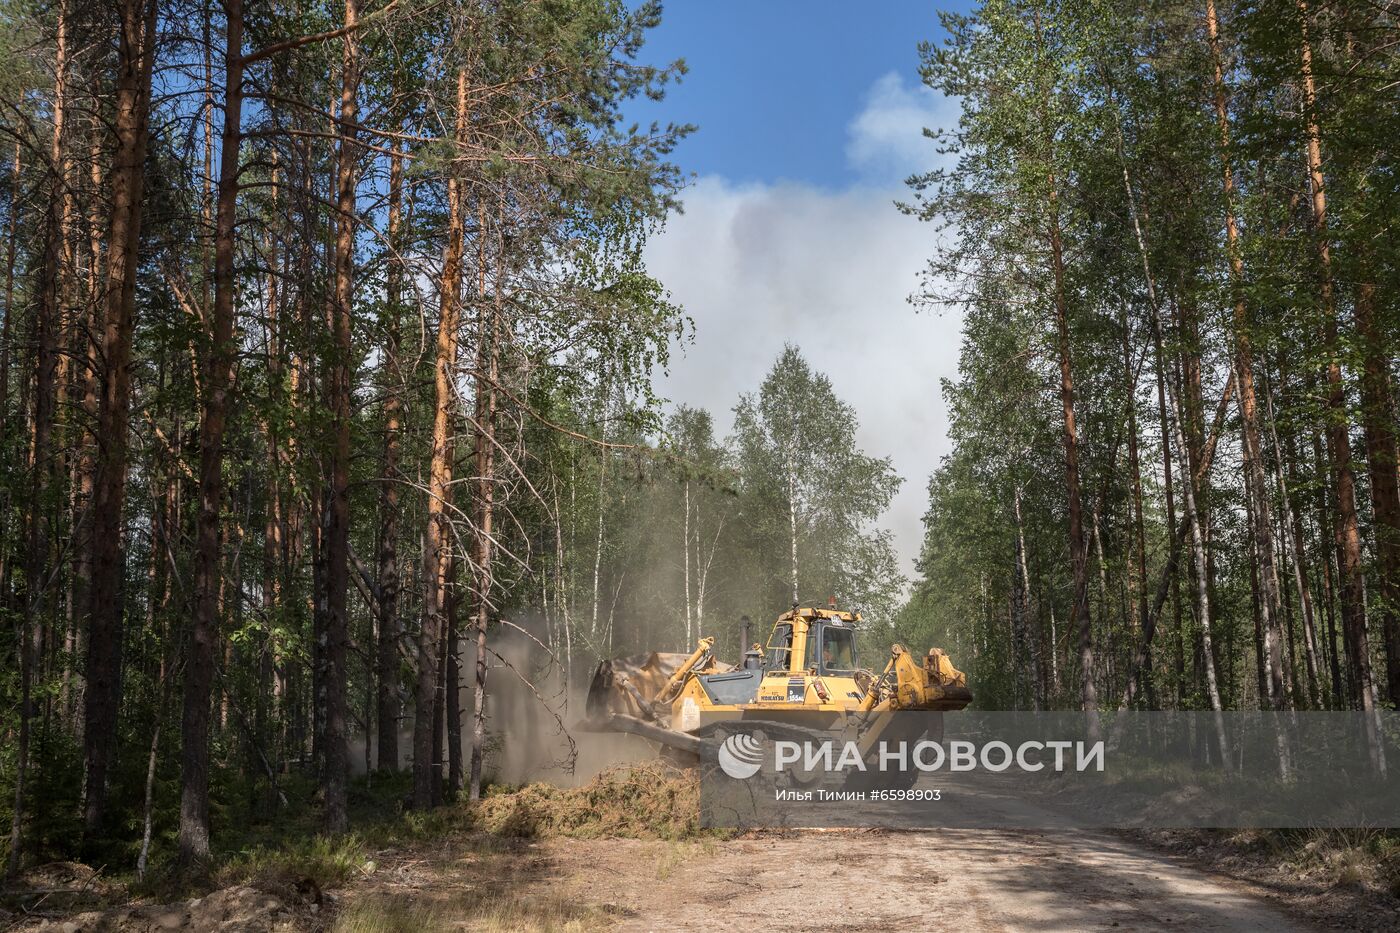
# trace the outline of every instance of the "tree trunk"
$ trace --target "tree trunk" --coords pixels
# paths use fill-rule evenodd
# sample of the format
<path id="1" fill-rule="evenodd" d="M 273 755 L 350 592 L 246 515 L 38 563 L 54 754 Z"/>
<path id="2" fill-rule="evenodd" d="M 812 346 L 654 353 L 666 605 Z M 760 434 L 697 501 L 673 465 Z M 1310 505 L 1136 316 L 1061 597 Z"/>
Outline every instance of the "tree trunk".
<path id="1" fill-rule="evenodd" d="M 0 332 L 0 430 L 8 420 L 9 376 L 12 336 L 14 332 L 14 277 L 16 261 L 17 234 L 19 223 L 20 183 L 22 175 L 22 154 L 21 141 L 16 139 L 11 168 L 11 192 L 7 239 L 5 286 L 5 317 Z"/>
<path id="2" fill-rule="evenodd" d="M 1214 716 L 1220 762 L 1224 764 L 1229 761 L 1228 746 L 1211 640 L 1211 624 L 1208 570 L 1206 566 L 1205 541 L 1196 504 L 1194 475 L 1190 467 L 1186 453 L 1186 438 L 1181 426 L 1180 403 L 1168 379 L 1169 421 L 1178 450 L 1181 474 L 1188 479 L 1181 484 L 1187 513 L 1193 559 L 1196 570 L 1198 624 L 1200 628 L 1202 663 L 1204 670 L 1208 695 Z M 1155 319 L 1157 330 L 1161 332 L 1160 312 Z"/>
<path id="3" fill-rule="evenodd" d="M 329 369 L 330 383 L 328 394 L 332 412 L 334 436 L 331 446 L 330 518 L 327 545 L 327 583 L 328 589 L 325 766 L 324 784 L 327 832 L 340 834 L 348 828 L 347 797 L 348 769 L 348 712 L 346 655 L 349 638 L 348 601 L 349 571 L 348 559 L 350 526 L 349 488 L 352 373 L 351 321 L 353 316 L 357 146 L 355 141 L 359 79 L 358 40 L 353 31 L 344 37 L 337 166 L 337 215 L 335 248 L 334 359 Z M 357 28 L 358 0 L 345 0 L 345 29 Z"/>
<path id="4" fill-rule="evenodd" d="M 1214 714 L 1221 763 L 1228 761 L 1228 747 L 1210 640 L 1210 605 L 1204 539 L 1195 500 L 1195 488 L 1198 482 L 1203 484 L 1219 431 L 1219 415 L 1209 443 L 1201 449 L 1200 477 L 1189 463 L 1187 440 L 1181 424 L 1181 405 L 1171 381 L 1159 372 L 1159 393 L 1164 385 L 1170 406 L 1164 406 L 1171 435 L 1163 437 L 1164 459 L 1169 462 L 1169 445 L 1172 438 L 1177 444 L 1181 474 L 1185 479 L 1183 486 L 1194 561 L 1197 571 L 1199 621 L 1209 697 Z M 1158 352 L 1160 371 L 1163 322 L 1163 314 L 1157 298 L 1145 237 L 1139 220 L 1128 170 L 1124 160 L 1123 174 L 1136 240 L 1144 270 L 1145 282 L 1151 307 L 1154 342 Z M 1234 381 L 1233 377 L 1222 394 L 1221 407 L 1227 403 Z M 1170 481 L 1171 472 L 1168 468 L 1167 476 Z"/>
<path id="5" fill-rule="evenodd" d="M 200 433 L 200 504 L 197 520 L 194 583 L 194 614 L 186 667 L 181 730 L 182 744 L 181 804 L 178 844 L 178 863 L 186 870 L 209 859 L 208 775 L 210 698 L 213 679 L 213 652 L 219 629 L 218 598 L 221 578 L 220 521 L 223 494 L 222 447 L 233 383 L 235 291 L 236 211 L 239 187 L 243 69 L 242 46 L 243 22 L 242 0 L 226 0 L 226 18 L 224 110 L 215 228 L 214 294 L 210 322 L 210 343 L 203 374 L 204 391 Z"/>
<path id="6" fill-rule="evenodd" d="M 136 876 L 138 880 L 144 880 L 147 865 L 154 818 L 154 793 L 161 722 L 160 713 L 158 712 L 148 756 L 143 813 L 143 829 L 141 845 L 136 864 Z"/>
<path id="7" fill-rule="evenodd" d="M 592 586 L 592 600 L 590 624 L 590 638 L 595 639 L 595 651 L 597 642 L 601 587 L 602 550 L 604 545 L 605 517 L 606 473 L 609 460 L 609 452 L 607 448 L 611 397 L 611 385 L 605 373 L 603 385 L 601 436 L 603 445 L 599 452 L 599 473 L 597 487 L 597 519 Z"/>
<path id="8" fill-rule="evenodd" d="M 1174 542 L 1178 540 L 1178 535 L 1169 424 L 1166 406 L 1166 386 L 1170 376 L 1166 370 L 1159 328 L 1154 328 L 1153 338 L 1155 356 L 1159 422 L 1161 431 L 1161 442 L 1164 477 L 1164 490 L 1168 536 Z M 1176 639 L 1175 652 L 1176 705 L 1179 710 L 1184 699 L 1185 665 L 1184 660 L 1185 632 L 1182 608 L 1180 574 L 1176 572 L 1175 561 L 1169 559 L 1170 566 L 1168 576 L 1172 590 L 1172 598 Z M 1171 557 L 1175 558 L 1180 549 L 1173 551 Z"/>
<path id="9" fill-rule="evenodd" d="M 796 487 L 795 464 L 791 461 L 798 447 L 795 443 L 786 453 L 785 468 L 787 483 L 789 528 L 790 537 L 791 581 L 791 607 L 797 608 L 799 601 L 798 557 L 798 541 L 796 507 Z"/>
<path id="10" fill-rule="evenodd" d="M 444 582 L 443 632 L 439 642 L 438 663 L 437 667 L 438 677 L 434 690 L 432 767 L 433 775 L 432 806 L 440 806 L 443 801 L 443 775 L 446 723 L 446 715 L 448 631 L 452 609 L 451 590 Z M 454 558 L 449 556 L 447 561 L 450 568 Z"/>
<path id="11" fill-rule="evenodd" d="M 475 443 L 477 475 L 477 569 L 478 577 L 475 628 L 476 655 L 473 726 L 468 797 L 475 802 L 481 795 L 486 710 L 487 650 L 487 630 L 493 585 L 495 489 L 495 444 L 501 301 L 505 240 L 502 227 L 505 218 L 499 217 L 497 231 L 497 263 L 492 302 L 489 308 L 483 300 L 481 305 L 476 368 L 476 394 Z"/>
<path id="12" fill-rule="evenodd" d="M 262 560 L 262 605 L 266 629 L 259 645 L 259 685 L 258 710 L 277 716 L 279 706 L 286 705 L 282 679 L 276 672 L 279 644 L 271 634 L 271 626 L 283 610 L 286 533 L 281 478 L 281 456 L 278 431 L 270 414 L 282 403 L 284 346 L 281 336 L 281 271 L 277 241 L 267 229 L 263 242 L 268 270 L 266 281 L 265 337 L 267 349 L 268 414 L 261 425 L 266 447 L 264 463 L 265 515 Z M 277 204 L 277 184 L 280 178 L 278 158 L 274 151 L 271 179 L 274 186 L 271 196 L 274 209 Z M 261 743 L 264 736 L 265 716 L 259 716 L 257 734 Z M 285 723 L 289 711 L 281 709 L 281 720 Z M 269 795 L 276 789 L 269 786 Z"/>
<path id="13" fill-rule="evenodd" d="M 97 454 L 92 505 L 92 548 L 84 728 L 85 774 L 84 831 L 89 837 L 99 832 L 105 812 L 107 772 L 116 732 L 121 654 L 123 608 L 120 593 L 123 563 L 120 545 L 126 486 L 131 350 L 143 198 L 157 3 L 153 0 L 128 0 L 122 7 L 115 124 L 116 147 L 109 183 L 113 203 L 108 235 L 102 350 L 105 359 L 98 407 Z"/>
<path id="14" fill-rule="evenodd" d="M 1300 45 L 1308 171 L 1311 191 L 1311 211 L 1321 279 L 1320 287 L 1327 361 L 1327 431 L 1332 461 L 1331 469 L 1337 500 L 1336 540 L 1339 560 L 1342 618 L 1350 664 L 1354 677 L 1353 701 L 1365 712 L 1373 763 L 1382 773 L 1385 767 L 1384 754 L 1377 731 L 1370 654 L 1368 643 L 1363 573 L 1348 420 L 1342 374 L 1329 240 L 1325 181 L 1323 171 L 1306 0 L 1297 0 L 1301 26 Z"/>
<path id="15" fill-rule="evenodd" d="M 1361 384 L 1364 428 L 1378 568 L 1379 596 L 1377 608 L 1386 650 L 1387 693 L 1392 706 L 1400 706 L 1400 492 L 1397 488 L 1397 452 L 1394 399 L 1390 378 L 1389 355 L 1376 320 L 1376 285 L 1368 281 L 1358 285 L 1355 307 L 1356 324 L 1361 343 L 1363 370 Z"/>
<path id="16" fill-rule="evenodd" d="M 63 716 L 74 724 L 74 731 L 81 734 L 72 690 L 77 677 L 74 662 L 87 639 L 78 633 L 91 606 L 92 553 L 94 545 L 91 513 L 99 414 L 97 375 L 103 362 L 98 336 L 103 323 L 95 257 L 87 272 L 86 309 L 80 326 L 75 308 L 71 330 L 61 342 L 64 352 L 83 364 L 76 368 L 75 382 L 80 389 L 76 436 L 69 441 L 78 447 L 72 465 L 69 491 L 73 558 L 59 700 Z M 71 228 L 74 203 L 71 160 L 61 142 L 65 92 L 58 87 L 66 82 L 67 3 L 60 2 L 58 12 L 58 59 L 56 63 L 55 120 L 52 160 L 59 167 L 64 189 L 61 223 L 66 288 L 59 288 L 65 305 L 77 304 L 78 253 Z"/>
<path id="17" fill-rule="evenodd" d="M 75 300 L 73 286 L 75 253 L 70 235 L 74 210 L 73 190 L 70 182 L 71 162 L 67 155 L 65 132 L 69 106 L 68 76 L 69 58 L 67 37 L 69 22 L 67 1 L 60 0 L 56 9 L 55 77 L 52 109 L 53 125 L 50 150 L 50 165 L 58 180 L 59 216 L 59 261 L 56 285 L 58 320 L 55 416 L 61 422 L 68 418 L 71 362 L 74 356 L 74 333 L 77 323 L 70 312 Z M 56 472 L 62 473 L 67 456 L 66 444 L 54 449 Z M 138 7 L 136 13 L 138 28 L 142 20 Z"/>
<path id="18" fill-rule="evenodd" d="M 1252 500 L 1250 519 L 1259 566 L 1255 568 L 1258 584 L 1261 625 L 1267 650 L 1265 656 L 1267 701 L 1272 708 L 1281 709 L 1285 701 L 1281 652 L 1282 633 L 1279 620 L 1281 602 L 1277 588 L 1276 555 L 1258 424 L 1254 370 L 1243 279 L 1244 273 L 1235 208 L 1235 187 L 1232 164 L 1227 95 L 1218 23 L 1214 0 L 1206 0 L 1207 35 L 1213 61 L 1213 95 L 1218 135 L 1217 149 L 1222 175 L 1227 257 L 1233 295 L 1233 325 L 1236 349 L 1235 365 L 1239 391 L 1238 399 L 1243 425 L 1245 467 L 1249 474 L 1246 489 Z"/>
<path id="19" fill-rule="evenodd" d="M 52 177 L 46 213 L 43 251 L 35 287 L 39 299 L 34 321 L 34 338 L 36 371 L 34 405 L 30 436 L 27 547 L 24 575 L 23 608 L 18 620 L 16 649 L 20 671 L 20 710 L 16 754 L 16 772 L 7 875 L 13 876 L 20 868 L 22 831 L 25 815 L 25 794 L 30 762 L 32 723 L 36 709 L 33 694 L 35 672 L 41 656 L 51 545 L 48 499 L 53 471 L 52 438 L 56 400 L 58 309 L 58 275 L 61 258 L 60 199 L 59 180 Z"/>
<path id="20" fill-rule="evenodd" d="M 1137 399 L 1137 374 L 1132 365 L 1130 346 L 1130 322 L 1125 311 L 1123 318 L 1123 332 L 1122 336 L 1125 378 L 1128 384 L 1128 445 L 1132 487 L 1132 514 L 1136 577 L 1133 589 L 1139 630 L 1145 655 L 1142 662 L 1147 696 L 1151 706 L 1155 695 L 1152 683 L 1151 642 L 1148 631 L 1149 619 L 1147 604 L 1147 573 L 1142 493 L 1141 465 L 1138 446 Z"/>
<path id="21" fill-rule="evenodd" d="M 395 142 L 390 164 L 388 232 L 389 256 L 386 280 L 386 310 L 385 343 L 380 390 L 385 394 L 382 411 L 384 431 L 379 507 L 379 624 L 377 649 L 378 711 L 378 769 L 393 771 L 399 768 L 398 730 L 401 713 L 398 648 L 401 633 L 398 616 L 398 570 L 397 561 L 401 396 L 399 366 L 400 325 L 403 271 L 401 234 L 403 159 L 399 144 Z"/>
<path id="22" fill-rule="evenodd" d="M 1098 728 L 1097 703 L 1095 686 L 1092 630 L 1088 604 L 1087 545 L 1083 525 L 1078 456 L 1078 442 L 1074 403 L 1074 388 L 1064 264 L 1058 210 L 1058 193 L 1053 172 L 1050 177 L 1049 205 L 1050 209 L 1049 234 L 1053 277 L 1065 453 L 1065 479 L 1069 516 L 1069 546 L 1073 571 L 1073 600 L 1071 620 L 1078 630 L 1081 680 L 1081 707 L 1088 716 L 1091 737 L 1097 738 Z"/>
<path id="23" fill-rule="evenodd" d="M 1319 530 L 1319 550 L 1321 558 L 1321 574 L 1322 600 L 1325 611 L 1327 633 L 1324 645 L 1330 673 L 1333 709 L 1344 709 L 1344 680 L 1337 643 L 1335 602 L 1336 552 L 1331 505 L 1333 498 L 1330 487 L 1320 479 L 1328 469 L 1321 432 L 1312 434 L 1314 476 L 1319 479 L 1314 484 L 1314 510 Z M 1315 380 L 1309 379 L 1307 383 L 1310 392 L 1316 389 Z"/>
<path id="24" fill-rule="evenodd" d="M 1265 396 L 1271 441 L 1277 463 L 1280 488 L 1280 502 L 1283 512 L 1280 523 L 1284 536 L 1284 547 L 1289 555 L 1302 618 L 1305 661 L 1308 681 L 1308 704 L 1313 709 L 1321 708 L 1319 669 L 1317 654 L 1316 623 L 1311 595 L 1305 576 L 1306 558 L 1303 547 L 1303 531 L 1301 522 L 1294 510 L 1290 498 L 1290 486 L 1297 487 L 1293 478 L 1292 457 L 1282 448 L 1277 433 L 1277 420 L 1274 416 L 1272 394 L 1266 387 Z"/>
<path id="25" fill-rule="evenodd" d="M 684 589 L 683 597 L 686 632 L 684 650 L 689 651 L 693 641 L 693 627 L 691 596 L 690 553 L 690 483 L 687 479 L 683 484 L 683 497 L 684 517 L 683 521 L 682 550 Z"/>
<path id="26" fill-rule="evenodd" d="M 437 337 L 434 381 L 435 401 L 423 561 L 424 609 L 418 648 L 418 680 L 415 692 L 414 765 L 414 807 L 425 809 L 432 806 L 438 776 L 433 771 L 433 713 L 438 677 L 438 658 L 444 620 L 445 574 L 451 538 L 445 511 L 451 491 L 453 443 L 451 410 L 455 399 L 453 380 L 457 355 L 461 268 L 463 248 L 465 195 L 462 183 L 454 175 L 448 182 L 448 226 L 439 291 L 440 318 Z M 457 76 L 456 134 L 460 143 L 467 124 L 466 70 L 460 69 Z"/>
<path id="27" fill-rule="evenodd" d="M 462 724 L 461 719 L 461 674 L 459 609 L 461 602 L 461 595 L 458 589 L 458 573 L 460 561 L 454 553 L 449 563 L 446 603 L 446 615 L 447 631 L 445 685 L 445 715 L 448 768 L 447 797 L 449 802 L 456 802 L 463 786 Z"/>
<path id="28" fill-rule="evenodd" d="M 328 666 L 327 647 L 328 589 L 327 578 L 328 560 L 327 543 L 330 517 L 329 484 L 322 484 L 320 489 L 312 491 L 310 506 L 311 596 L 312 633 L 311 658 L 311 762 L 313 772 L 318 776 L 324 773 L 326 718 L 326 688 Z"/>
<path id="29" fill-rule="evenodd" d="M 1037 711 L 1041 709 L 1042 701 L 1038 675 L 1039 665 L 1038 647 L 1033 633 L 1030 610 L 1031 598 L 1030 579 L 1027 564 L 1025 539 L 1021 506 L 1021 489 L 1018 485 L 1013 491 L 1013 512 L 1016 524 L 1016 534 L 1014 543 L 1015 563 L 1015 580 L 1012 591 L 1012 599 L 1015 681 L 1018 703 L 1021 690 L 1026 681 L 1022 666 L 1029 656 L 1029 680 L 1032 708 Z"/>

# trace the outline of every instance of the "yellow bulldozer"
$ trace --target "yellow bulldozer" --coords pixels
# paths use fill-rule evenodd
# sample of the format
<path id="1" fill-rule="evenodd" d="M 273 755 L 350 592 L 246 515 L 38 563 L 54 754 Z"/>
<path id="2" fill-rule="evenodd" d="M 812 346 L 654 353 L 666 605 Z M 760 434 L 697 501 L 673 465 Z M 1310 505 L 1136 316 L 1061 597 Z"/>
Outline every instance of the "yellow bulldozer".
<path id="1" fill-rule="evenodd" d="M 880 673 L 861 667 L 856 654 L 856 630 L 861 614 L 837 610 L 795 607 L 777 618 L 766 644 L 753 642 L 737 666 L 720 661 L 713 653 L 714 638 L 702 638 L 691 655 L 659 652 L 601 661 L 591 681 L 583 729 L 632 733 L 659 744 L 670 757 L 688 765 L 714 760 L 725 737 L 737 731 L 796 742 L 836 738 L 857 742 L 864 753 L 881 741 L 942 740 L 942 713 L 963 709 L 973 700 L 964 676 L 943 651 L 933 647 L 920 660 L 896 643 Z"/>

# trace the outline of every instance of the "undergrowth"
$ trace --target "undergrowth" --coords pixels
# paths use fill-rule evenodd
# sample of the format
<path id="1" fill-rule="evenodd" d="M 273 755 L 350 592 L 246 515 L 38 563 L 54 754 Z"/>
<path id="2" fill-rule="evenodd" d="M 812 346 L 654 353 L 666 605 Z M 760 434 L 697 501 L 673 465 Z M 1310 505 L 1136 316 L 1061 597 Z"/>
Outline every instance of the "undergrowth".
<path id="1" fill-rule="evenodd" d="M 358 816 L 356 832 L 332 838 L 292 823 L 281 838 L 250 834 L 247 844 L 227 854 L 212 873 L 211 881 L 219 887 L 241 883 L 310 881 L 323 890 L 344 884 L 365 868 L 375 850 L 408 847 L 450 837 L 494 836 L 509 838 L 541 838 L 553 836 L 651 838 L 676 841 L 712 834 L 699 825 L 699 783 L 695 775 L 659 761 L 610 768 L 578 788 L 561 788 L 547 783 L 491 787 L 481 802 L 452 804 L 430 811 L 407 811 L 375 819 L 367 806 Z"/>
<path id="2" fill-rule="evenodd" d="M 519 787 L 493 786 L 481 802 L 455 802 L 427 812 L 405 810 L 409 775 L 375 776 L 373 787 L 356 781 L 351 794 L 352 833 L 331 837 L 320 832 L 321 812 L 313 796 L 279 808 L 280 820 L 252 820 L 220 837 L 224 842 L 201 876 L 175 873 L 168 848 L 159 855 L 143 881 L 123 877 L 94 908 L 139 902 L 168 903 L 239 885 L 251 885 L 283 895 L 320 899 L 322 892 L 368 882 L 336 915 L 334 929 L 356 933 L 420 932 L 448 927 L 452 918 L 472 917 L 473 929 L 562 931 L 600 928 L 616 920 L 608 907 L 574 903 L 535 891 L 522 898 L 509 884 L 472 891 L 448 889 L 435 896 L 378 890 L 376 861 L 428 858 L 447 850 L 477 860 L 504 859 L 499 869 L 506 872 L 524 841 L 560 836 L 583 838 L 628 837 L 670 842 L 655 868 L 662 883 L 685 861 L 709 847 L 719 834 L 699 826 L 699 782 L 696 775 L 659 761 L 614 767 L 573 789 L 538 782 Z"/>

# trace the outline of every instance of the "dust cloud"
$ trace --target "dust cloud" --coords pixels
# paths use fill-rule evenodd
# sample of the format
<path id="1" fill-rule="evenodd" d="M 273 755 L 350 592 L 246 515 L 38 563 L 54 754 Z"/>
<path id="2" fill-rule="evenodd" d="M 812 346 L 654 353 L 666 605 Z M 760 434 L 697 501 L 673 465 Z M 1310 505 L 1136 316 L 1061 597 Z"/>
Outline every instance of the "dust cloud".
<path id="1" fill-rule="evenodd" d="M 488 644 L 486 773 L 495 782 L 516 784 L 539 780 L 567 787 L 585 783 L 603 770 L 622 763 L 654 759 L 657 748 L 639 737 L 621 734 L 588 732 L 577 727 L 585 717 L 585 699 L 595 664 L 578 665 L 566 683 L 562 657 L 556 662 L 536 640 L 544 642 L 545 626 L 539 620 L 511 619 L 530 635 L 504 624 L 492 630 Z M 474 708 L 474 693 L 469 688 L 463 692 L 464 748 L 469 747 L 471 727 L 465 710 Z M 475 643 L 465 646 L 464 671 L 475 672 Z"/>
<path id="2" fill-rule="evenodd" d="M 586 693 L 597 661 L 576 662 L 572 678 L 565 678 L 562 658 L 555 660 L 548 649 L 545 624 L 539 619 L 518 616 L 492 627 L 488 634 L 484 780 L 514 785 L 543 780 L 565 788 L 584 784 L 605 769 L 621 764 L 656 759 L 659 749 L 639 737 L 625 734 L 588 732 L 577 727 L 585 717 Z M 474 637 L 464 630 L 460 643 L 463 770 L 469 766 L 475 700 L 474 685 L 476 654 Z M 367 751 L 363 731 L 349 741 L 349 758 L 354 775 L 363 776 L 368 762 L 377 761 L 377 738 L 371 737 Z M 412 768 L 412 698 L 405 696 L 403 726 L 399 731 L 400 769 Z"/>

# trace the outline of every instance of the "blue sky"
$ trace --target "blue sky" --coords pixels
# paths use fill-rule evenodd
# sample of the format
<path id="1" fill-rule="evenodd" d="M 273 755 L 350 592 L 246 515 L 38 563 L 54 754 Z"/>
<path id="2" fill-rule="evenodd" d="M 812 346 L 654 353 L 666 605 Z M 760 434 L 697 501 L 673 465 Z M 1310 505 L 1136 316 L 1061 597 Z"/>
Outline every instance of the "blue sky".
<path id="1" fill-rule="evenodd" d="M 787 180 L 839 188 L 860 181 L 859 171 L 846 159 L 847 125 L 862 109 L 867 94 L 880 78 L 894 72 L 912 86 L 917 80 L 917 42 L 940 35 L 936 11 L 940 5 L 926 0 L 879 0 L 863 3 L 828 0 L 686 0 L 666 3 L 661 26 L 650 34 L 645 58 L 653 63 L 683 58 L 691 70 L 682 83 L 671 90 L 663 104 L 639 108 L 638 114 L 698 124 L 700 129 L 679 148 L 677 158 L 687 168 L 703 175 L 721 175 L 734 182 Z"/>
<path id="2" fill-rule="evenodd" d="M 866 453 L 888 457 L 905 482 L 884 519 L 908 575 L 920 547 L 928 477 L 948 448 L 939 378 L 955 375 L 961 324 L 956 313 L 916 313 L 907 300 L 940 242 L 934 229 L 896 211 L 893 202 L 908 193 L 902 181 L 912 172 L 933 168 L 941 158 L 921 129 L 955 123 L 959 106 L 919 85 L 917 44 L 939 35 L 935 4 L 922 0 L 852 3 L 785 0 L 671 0 L 643 55 L 652 62 L 685 58 L 691 72 L 661 103 L 637 105 L 635 119 L 697 123 L 699 130 L 679 147 L 674 158 L 694 179 L 682 196 L 684 207 L 647 246 L 648 266 L 695 322 L 694 338 L 674 348 L 672 364 L 657 386 L 664 398 L 710 409 L 723 432 L 740 393 L 755 391 L 785 343 L 797 344 L 813 366 L 828 374 L 839 397 L 854 407 L 861 422 L 857 440 Z"/>

